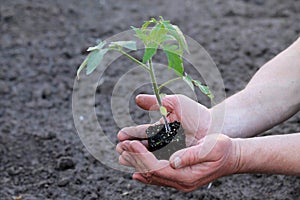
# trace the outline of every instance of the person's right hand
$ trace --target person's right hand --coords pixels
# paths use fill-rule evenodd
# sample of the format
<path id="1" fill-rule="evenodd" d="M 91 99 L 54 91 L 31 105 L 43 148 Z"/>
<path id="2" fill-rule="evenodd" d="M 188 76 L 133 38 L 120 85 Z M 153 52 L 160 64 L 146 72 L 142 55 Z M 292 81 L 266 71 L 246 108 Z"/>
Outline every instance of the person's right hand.
<path id="1" fill-rule="evenodd" d="M 138 141 L 125 141 L 118 144 L 117 150 L 120 155 L 119 160 L 120 164 L 125 166 L 134 167 L 135 171 L 132 178 L 143 183 L 162 186 L 172 187 L 185 192 L 190 192 L 220 177 L 240 172 L 242 166 L 241 161 L 242 156 L 240 144 L 241 140 L 234 139 L 222 134 L 209 134 L 197 142 L 194 146 L 182 149 L 176 152 L 170 157 L 169 161 L 165 160 L 159 160 Z"/>
<path id="2" fill-rule="evenodd" d="M 203 138 L 207 134 L 211 121 L 211 114 L 209 109 L 202 105 L 183 95 L 167 95 L 162 99 L 162 103 L 169 113 L 167 118 L 169 122 L 179 121 L 184 129 L 186 137 L 186 142 L 187 146 L 192 146 L 196 144 L 199 139 Z M 145 130 L 152 124 L 146 124 L 144 125 L 134 126 L 130 127 L 126 127 L 120 130 L 118 134 L 118 138 L 120 142 L 127 140 L 140 140 L 147 147 L 147 142 Z M 136 98 L 137 105 L 146 110 L 158 110 L 159 108 L 157 101 L 154 95 L 138 95 Z M 155 124 L 162 124 L 164 120 L 161 120 Z"/>

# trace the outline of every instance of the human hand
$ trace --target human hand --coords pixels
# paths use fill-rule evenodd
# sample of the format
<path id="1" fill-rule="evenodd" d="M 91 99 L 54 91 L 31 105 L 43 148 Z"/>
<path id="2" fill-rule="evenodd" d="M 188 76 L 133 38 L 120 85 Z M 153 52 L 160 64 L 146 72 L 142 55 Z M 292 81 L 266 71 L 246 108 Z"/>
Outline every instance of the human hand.
<path id="1" fill-rule="evenodd" d="M 183 95 L 167 95 L 162 99 L 162 103 L 169 113 L 167 117 L 169 122 L 179 121 L 184 129 L 186 137 L 186 142 L 187 146 L 191 146 L 196 144 L 198 140 L 206 135 L 210 126 L 211 116 L 209 109 L 202 105 Z M 132 140 L 140 140 L 146 147 L 147 145 L 146 135 L 145 131 L 150 125 L 150 124 L 143 125 L 123 128 L 118 134 L 119 141 Z M 138 95 L 136 98 L 137 105 L 146 110 L 159 110 L 156 99 L 154 95 Z M 163 120 L 159 120 L 158 124 L 164 123 Z"/>
<path id="2" fill-rule="evenodd" d="M 192 191 L 220 177 L 235 173 L 239 170 L 240 160 L 240 152 L 239 143 L 235 140 L 221 134 L 213 134 L 205 137 L 198 141 L 196 145 L 177 151 L 170 157 L 170 161 L 164 160 L 157 160 L 155 156 L 150 152 L 138 141 L 123 141 L 117 145 L 117 150 L 120 154 L 119 160 L 120 164 L 127 166 L 134 167 L 135 171 L 132 178 L 147 184 L 172 187 L 185 192 Z"/>

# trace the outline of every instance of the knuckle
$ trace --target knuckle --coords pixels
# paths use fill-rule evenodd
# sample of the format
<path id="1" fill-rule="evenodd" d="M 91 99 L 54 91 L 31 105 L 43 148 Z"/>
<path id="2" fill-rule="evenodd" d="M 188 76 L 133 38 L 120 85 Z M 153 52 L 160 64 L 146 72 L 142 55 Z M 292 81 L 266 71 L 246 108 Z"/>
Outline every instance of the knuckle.
<path id="1" fill-rule="evenodd" d="M 150 176 L 151 174 L 151 177 L 154 176 L 160 177 L 162 175 L 158 172 L 160 171 L 153 171 L 155 170 L 152 171 L 148 169 L 148 171 L 147 171 Z"/>
<path id="2" fill-rule="evenodd" d="M 118 163 L 121 164 L 122 164 L 122 156 L 120 155 L 118 159 Z"/>
<path id="3" fill-rule="evenodd" d="M 195 181 L 194 181 L 189 178 L 190 179 L 185 180 L 183 184 L 186 188 L 191 188 L 195 186 Z"/>
<path id="4" fill-rule="evenodd" d="M 181 157 L 181 167 L 182 165 L 185 166 L 191 166 L 197 163 L 199 158 L 199 154 L 197 150 L 193 149 L 193 147 L 190 149 L 188 149 L 184 152 L 182 154 L 180 157 Z"/>
<path id="5" fill-rule="evenodd" d="M 174 107 L 179 104 L 180 99 L 184 97 L 182 96 L 184 95 L 178 94 L 174 95 L 170 95 L 170 97 L 168 99 L 172 106 L 173 105 Z"/>
<path id="6" fill-rule="evenodd" d="M 126 151 L 124 151 L 120 156 L 126 160 L 126 158 L 129 158 L 129 153 Z"/>
<path id="7" fill-rule="evenodd" d="M 225 135 L 221 134 L 219 134 L 217 138 L 217 143 L 219 144 L 218 146 L 220 151 L 225 150 L 223 149 L 231 145 L 231 141 L 229 137 Z"/>
<path id="8" fill-rule="evenodd" d="M 121 147 L 119 142 L 116 146 L 115 150 L 120 154 L 123 152 Z"/>
<path id="9" fill-rule="evenodd" d="M 180 94 L 173 96 L 175 97 L 174 100 L 175 105 L 179 105 L 179 101 L 180 102 L 186 97 L 184 95 Z"/>
<path id="10" fill-rule="evenodd" d="M 194 148 L 196 147 L 192 147 L 191 149 L 186 152 L 188 152 L 187 157 L 188 155 L 188 163 L 186 163 L 190 166 L 191 166 L 197 163 L 199 159 L 199 152 L 201 152 L 196 149 Z"/>

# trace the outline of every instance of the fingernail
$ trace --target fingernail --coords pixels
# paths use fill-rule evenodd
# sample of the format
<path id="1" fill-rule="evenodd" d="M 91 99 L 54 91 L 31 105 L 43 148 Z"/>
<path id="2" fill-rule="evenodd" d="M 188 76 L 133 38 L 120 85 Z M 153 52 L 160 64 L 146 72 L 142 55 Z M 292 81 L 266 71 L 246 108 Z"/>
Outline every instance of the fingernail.
<path id="1" fill-rule="evenodd" d="M 180 168 L 181 163 L 181 159 L 178 157 L 177 156 L 174 160 L 174 164 L 175 168 Z"/>
<path id="2" fill-rule="evenodd" d="M 136 99 L 136 103 L 139 104 L 141 100 L 142 96 L 143 95 L 137 95 L 135 101 Z"/>

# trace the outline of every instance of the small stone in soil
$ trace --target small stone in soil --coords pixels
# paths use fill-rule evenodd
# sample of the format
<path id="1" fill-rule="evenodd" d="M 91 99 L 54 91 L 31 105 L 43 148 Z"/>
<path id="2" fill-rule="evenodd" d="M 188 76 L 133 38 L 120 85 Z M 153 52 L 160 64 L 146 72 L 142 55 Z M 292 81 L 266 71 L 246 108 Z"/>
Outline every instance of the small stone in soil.
<path id="1" fill-rule="evenodd" d="M 17 167 L 13 166 L 11 167 L 7 170 L 7 171 L 10 176 L 12 176 L 20 174 L 22 171 L 22 167 Z"/>
<path id="2" fill-rule="evenodd" d="M 75 168 L 75 164 L 71 157 L 62 157 L 60 158 L 59 159 L 57 165 L 57 169 L 60 170 L 74 169 Z"/>
<path id="3" fill-rule="evenodd" d="M 56 184 L 60 187 L 63 187 L 69 184 L 70 180 L 69 178 L 63 178 Z"/>

